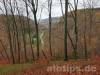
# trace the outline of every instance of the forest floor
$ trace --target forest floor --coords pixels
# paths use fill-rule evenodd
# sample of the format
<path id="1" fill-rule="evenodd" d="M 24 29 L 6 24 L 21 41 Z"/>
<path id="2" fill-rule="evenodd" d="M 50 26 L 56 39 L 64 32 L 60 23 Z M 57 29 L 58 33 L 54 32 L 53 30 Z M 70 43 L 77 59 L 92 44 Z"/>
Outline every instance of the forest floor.
<path id="1" fill-rule="evenodd" d="M 0 75 L 100 75 L 100 59 L 98 58 L 93 58 L 95 59 L 83 60 L 76 60 L 78 61 L 72 60 L 66 62 L 64 61 L 48 61 L 44 60 L 33 62 L 35 63 L 20 64 L 12 65 L 8 65 L 0 66 Z"/>

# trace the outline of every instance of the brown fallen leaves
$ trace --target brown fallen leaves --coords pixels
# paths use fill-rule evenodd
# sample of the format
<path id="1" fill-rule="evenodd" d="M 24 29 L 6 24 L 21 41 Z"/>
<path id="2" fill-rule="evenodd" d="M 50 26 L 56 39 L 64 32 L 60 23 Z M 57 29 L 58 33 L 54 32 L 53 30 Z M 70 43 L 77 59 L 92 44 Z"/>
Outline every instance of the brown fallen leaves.
<path id="1" fill-rule="evenodd" d="M 9 74 L 6 75 L 100 75 L 100 60 L 97 60 L 96 58 L 94 59 L 90 59 L 86 61 L 87 60 L 81 60 L 73 61 L 73 60 L 65 62 L 63 61 L 57 61 L 52 63 L 48 60 L 42 59 L 40 59 L 37 61 L 36 62 L 35 66 L 34 63 L 31 68 L 27 68 L 27 69 L 20 71 L 22 72 L 17 72 Z M 73 65 L 82 66 L 80 67 L 84 68 L 84 66 L 89 65 L 97 67 L 96 68 L 96 72 L 84 72 L 86 71 L 78 72 L 48 72 L 47 69 L 48 67 L 54 65 L 54 64 L 57 65 L 67 65 L 65 66 L 69 65 Z"/>
<path id="2" fill-rule="evenodd" d="M 100 75 L 100 60 L 97 60 L 95 59 L 94 60 L 92 59 L 92 60 L 87 60 L 86 62 L 85 60 L 78 60 L 78 61 L 68 61 L 68 62 L 60 62 L 58 61 L 58 63 L 56 63 L 56 66 L 58 64 L 58 65 L 72 65 L 73 64 L 73 65 L 80 65 L 80 66 L 84 66 L 84 65 L 91 65 L 96 67 L 96 72 L 72 72 L 72 73 L 69 73 L 69 72 L 49 72 L 47 71 L 47 67 L 54 64 L 48 64 L 48 61 L 46 60 L 45 61 L 44 60 L 43 61 L 41 60 L 41 62 L 40 61 L 38 61 L 38 65 L 36 67 L 34 67 L 34 64 L 33 67 L 29 69 L 26 69 L 27 70 L 21 71 L 21 72 L 15 74 L 15 75 Z M 48 65 L 47 64 L 48 64 Z"/>

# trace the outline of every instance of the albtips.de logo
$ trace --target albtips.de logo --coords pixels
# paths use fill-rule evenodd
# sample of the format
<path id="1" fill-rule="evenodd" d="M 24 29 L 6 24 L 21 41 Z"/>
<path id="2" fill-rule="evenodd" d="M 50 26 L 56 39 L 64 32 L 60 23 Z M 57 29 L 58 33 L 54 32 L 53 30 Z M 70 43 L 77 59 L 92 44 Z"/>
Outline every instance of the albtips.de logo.
<path id="1" fill-rule="evenodd" d="M 70 66 L 70 65 L 65 66 L 67 65 L 60 66 L 62 65 L 58 66 L 60 65 L 55 65 L 47 67 L 47 72 L 71 72 L 69 73 L 76 72 L 96 72 L 96 67 L 94 66 L 89 65 L 85 66 L 78 66 L 74 65 Z"/>

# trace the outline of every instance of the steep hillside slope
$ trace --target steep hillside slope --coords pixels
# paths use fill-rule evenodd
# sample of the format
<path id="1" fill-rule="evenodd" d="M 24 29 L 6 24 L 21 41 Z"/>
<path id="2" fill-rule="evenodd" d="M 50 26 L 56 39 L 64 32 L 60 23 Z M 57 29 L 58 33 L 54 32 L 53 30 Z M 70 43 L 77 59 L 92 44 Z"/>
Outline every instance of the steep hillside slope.
<path id="1" fill-rule="evenodd" d="M 78 26 L 77 24 L 78 30 L 78 52 L 80 57 L 82 56 L 83 58 L 84 54 L 84 29 L 86 33 L 86 39 L 87 49 L 89 53 L 89 55 L 100 55 L 100 50 L 99 52 L 100 46 L 99 47 L 100 43 L 100 24 L 99 26 L 100 22 L 100 9 L 98 8 L 94 10 L 93 13 L 93 17 L 92 22 L 91 24 L 91 20 L 90 11 L 92 10 L 88 9 L 86 11 L 86 22 L 85 24 L 85 19 L 84 10 L 78 10 Z M 52 49 L 53 53 L 57 52 L 56 56 L 63 56 L 64 44 L 64 21 L 63 17 L 61 17 L 59 23 L 56 23 L 56 24 L 52 26 Z M 74 44 L 75 39 L 74 26 L 74 22 L 73 18 L 71 14 L 71 11 L 68 16 L 68 31 L 70 35 L 71 39 L 73 42 L 74 45 L 75 43 Z M 69 56 L 72 56 L 73 50 L 71 42 L 69 36 L 68 39 L 68 52 Z M 45 47 L 49 46 L 49 42 L 48 45 L 46 40 L 45 43 L 46 41 L 46 45 Z M 90 26 L 91 28 L 91 38 L 90 35 Z M 86 30 L 84 27 L 86 24 Z M 90 42 L 90 37 L 91 39 L 91 45 Z M 48 33 L 47 34 L 48 36 Z"/>
<path id="2" fill-rule="evenodd" d="M 3 54 L 1 54 L 2 52 L 5 57 L 5 49 L 10 57 L 10 51 L 9 53 L 10 49 L 10 44 L 9 40 L 10 40 L 8 35 L 9 33 L 7 25 L 8 26 L 9 24 L 9 28 L 11 36 L 11 43 L 13 48 L 13 52 L 15 56 L 16 55 L 18 51 L 18 47 L 17 49 L 18 45 L 18 40 L 19 42 L 19 44 L 22 54 L 24 54 L 23 50 L 24 52 L 24 47 L 23 42 L 24 44 L 23 40 L 23 36 L 25 36 L 26 44 L 26 48 L 28 51 L 29 53 L 30 51 L 30 47 L 29 43 L 30 45 L 29 40 L 29 27 L 30 25 L 30 33 L 32 37 L 35 33 L 35 25 L 33 20 L 29 19 L 30 24 L 28 25 L 27 18 L 23 16 L 20 17 L 20 20 L 18 15 L 15 16 L 16 24 L 16 28 L 15 25 L 14 20 L 11 15 L 8 16 L 9 20 L 10 21 L 5 20 L 7 19 L 7 16 L 3 15 L 0 15 L 0 56 Z M 18 34 L 18 38 L 17 40 L 17 36 Z M 16 29 L 17 27 L 17 31 Z"/>

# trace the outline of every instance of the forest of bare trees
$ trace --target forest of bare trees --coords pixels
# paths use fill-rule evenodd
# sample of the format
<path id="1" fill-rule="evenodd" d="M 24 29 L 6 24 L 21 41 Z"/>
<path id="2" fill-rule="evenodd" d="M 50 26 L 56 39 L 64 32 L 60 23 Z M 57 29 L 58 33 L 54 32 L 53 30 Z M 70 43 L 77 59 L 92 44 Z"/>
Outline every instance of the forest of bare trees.
<path id="1" fill-rule="evenodd" d="M 88 2 L 87 2 L 84 0 L 83 0 L 81 6 L 82 4 L 83 9 L 78 10 L 79 0 L 73 0 L 73 4 L 68 0 L 58 0 L 60 1 L 59 6 L 61 6 L 61 10 L 62 16 L 63 17 L 59 18 L 63 23 L 62 24 L 59 22 L 56 24 L 60 24 L 59 28 L 61 26 L 65 27 L 62 30 L 61 36 L 60 34 L 58 37 L 57 35 L 55 39 L 59 37 L 60 36 L 62 41 L 57 41 L 56 39 L 57 46 L 53 44 L 54 40 L 54 35 L 51 34 L 57 29 L 53 30 L 53 25 L 57 25 L 53 23 L 52 24 L 53 19 L 52 14 L 53 4 L 53 0 L 46 0 L 47 6 L 48 7 L 43 7 L 43 9 L 46 8 L 48 12 L 48 28 L 46 29 L 47 28 L 42 29 L 39 21 L 41 20 L 41 17 L 38 20 L 39 0 L 0 0 L 0 5 L 1 5 L 0 9 L 1 13 L 4 24 L 3 25 L 5 33 L 2 33 L 6 35 L 7 36 L 2 39 L 0 37 L 0 44 L 3 49 L 0 53 L 2 57 L 2 58 L 7 59 L 10 63 L 14 64 L 19 63 L 26 63 L 26 62 L 39 60 L 42 57 L 46 57 L 44 58 L 52 60 L 56 57 L 53 55 L 58 53 L 54 53 L 54 49 L 56 49 L 57 50 L 59 48 L 52 48 L 54 47 L 58 47 L 58 44 L 65 46 L 61 50 L 63 54 L 63 60 L 67 61 L 70 60 L 69 53 L 69 49 L 71 49 L 72 50 L 71 57 L 76 60 L 80 58 L 80 54 L 78 53 L 82 52 L 79 50 L 82 50 L 84 54 L 82 58 L 87 59 L 96 51 L 92 50 L 93 49 L 92 44 L 93 44 L 92 39 L 93 38 L 95 34 L 93 31 L 94 31 L 95 17 L 95 13 L 94 0 L 88 0 Z M 41 45 L 42 44 L 47 45 L 47 51 L 45 51 L 45 48 L 43 48 L 44 50 L 41 49 Z M 82 20 L 85 22 L 81 23 L 83 25 L 79 25 L 79 20 L 83 19 Z M 19 4 L 21 1 L 24 8 L 21 8 L 21 4 L 20 6 Z M 42 37 L 40 37 L 40 36 L 42 32 L 46 32 L 45 33 Z M 69 23 L 69 17 L 71 17 L 71 23 Z M 79 14 L 82 14 L 82 18 L 80 19 Z M 41 42 L 41 39 L 39 38 L 42 38 L 44 39 L 41 44 Z M 6 43 L 6 45 L 3 41 L 3 40 L 7 40 Z M 72 48 L 69 48 L 69 46 L 70 43 Z M 40 15 L 41 16 L 42 16 L 42 9 Z M 83 38 L 83 43 L 81 44 L 80 42 L 82 41 Z M 55 34 L 55 35 L 59 33 L 60 32 L 56 33 Z M 48 42 L 44 42 L 44 40 L 45 40 Z M 82 48 L 80 48 L 81 46 L 82 45 Z M 31 17 L 29 16 L 32 15 Z M 7 45 L 6 47 L 4 46 Z M 88 14 L 88 18 L 87 16 Z M 72 25 L 72 29 L 71 27 Z"/>

